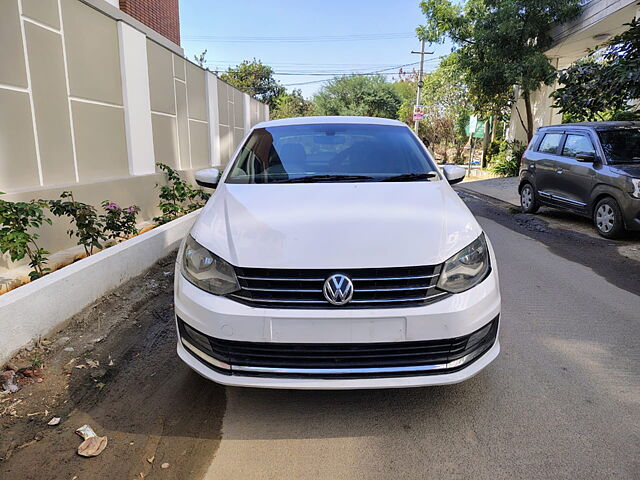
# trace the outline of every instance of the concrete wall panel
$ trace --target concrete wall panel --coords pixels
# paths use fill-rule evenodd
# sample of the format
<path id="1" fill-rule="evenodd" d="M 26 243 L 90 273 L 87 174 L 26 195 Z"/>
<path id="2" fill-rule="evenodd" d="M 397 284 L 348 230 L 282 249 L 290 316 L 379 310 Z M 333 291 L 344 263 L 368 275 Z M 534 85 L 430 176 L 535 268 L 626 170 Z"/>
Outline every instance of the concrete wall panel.
<path id="1" fill-rule="evenodd" d="M 233 142 L 230 147 L 229 156 L 230 154 L 230 159 L 234 152 L 237 147 L 241 142 L 245 134 L 244 129 L 240 128 L 235 128 L 233 132 Z"/>
<path id="2" fill-rule="evenodd" d="M 73 101 L 72 106 L 75 134 L 77 159 L 80 182 L 86 182 L 117 177 L 127 177 L 129 173 L 125 133 L 124 109 L 116 107 L 106 106 L 83 102 Z"/>
<path id="3" fill-rule="evenodd" d="M 250 125 L 252 126 L 260 122 L 260 111 L 261 103 L 256 100 L 252 98 L 250 100 Z"/>
<path id="4" fill-rule="evenodd" d="M 117 23 L 123 85 L 123 98 L 126 104 L 125 113 L 126 145 L 127 143 L 129 173 L 133 175 L 149 174 L 155 172 L 155 163 L 151 115 L 148 67 L 146 37 L 140 32 L 123 21 Z"/>
<path id="5" fill-rule="evenodd" d="M 180 157 L 180 169 L 189 169 L 191 165 L 189 151 L 189 130 L 187 108 L 186 88 L 185 84 L 175 79 L 175 86 L 177 110 L 177 116 L 178 136 Z"/>
<path id="6" fill-rule="evenodd" d="M 39 186 L 39 179 L 34 136 L 33 132 L 31 110 L 28 93 L 0 89 L 0 136 L 0 191 L 7 192 L 23 188 Z"/>
<path id="7" fill-rule="evenodd" d="M 218 89 L 218 105 L 219 121 L 221 125 L 230 126 L 229 103 L 229 92 L 228 85 L 218 79 L 217 81 Z"/>
<path id="8" fill-rule="evenodd" d="M 205 75 L 206 81 L 206 101 L 208 121 L 209 139 L 209 150 L 210 154 L 209 161 L 210 166 L 220 166 L 220 149 L 219 140 L 220 136 L 219 129 L 220 128 L 218 105 L 219 101 L 218 96 L 218 82 L 216 77 L 211 73 L 207 72 Z"/>
<path id="9" fill-rule="evenodd" d="M 208 124 L 206 123 L 190 120 L 189 125 L 190 138 L 191 156 L 191 168 L 206 168 L 209 163 L 209 145 Z"/>
<path id="10" fill-rule="evenodd" d="M 244 102 L 243 93 L 233 88 L 233 95 L 234 127 L 236 128 L 240 128 L 244 130 Z"/>
<path id="11" fill-rule="evenodd" d="M 76 182 L 73 151 L 62 46 L 61 35 L 26 22 L 25 29 L 29 59 L 35 115 L 44 185 L 53 185 Z"/>
<path id="12" fill-rule="evenodd" d="M 116 22 L 99 12 L 76 0 L 62 0 L 62 7 L 70 86 L 70 91 L 72 96 L 104 102 L 122 105 L 122 86 Z"/>
<path id="13" fill-rule="evenodd" d="M 220 157 L 221 165 L 225 166 L 228 162 L 230 157 L 230 149 L 233 144 L 233 136 L 232 129 L 226 126 L 220 125 Z"/>
<path id="14" fill-rule="evenodd" d="M 18 1 L 0 1 L 0 83 L 27 88 L 27 78 L 24 58 L 24 54 L 18 6 Z"/>
<path id="15" fill-rule="evenodd" d="M 173 53 L 174 73 L 174 77 L 184 81 L 186 80 L 185 69 L 185 60 L 181 57 L 174 54 Z"/>
<path id="16" fill-rule="evenodd" d="M 58 0 L 22 0 L 23 15 L 24 15 L 39 22 L 58 30 L 60 29 L 60 23 L 58 7 Z"/>
<path id="17" fill-rule="evenodd" d="M 187 62 L 186 66 L 187 90 L 188 102 L 189 118 L 206 121 L 207 117 L 205 93 L 205 71 L 202 69 L 192 64 Z"/>
<path id="18" fill-rule="evenodd" d="M 179 158 L 176 119 L 167 115 L 152 114 L 153 139 L 155 156 L 156 163 L 163 163 L 168 165 L 175 169 L 179 169 Z"/>
<path id="19" fill-rule="evenodd" d="M 153 111 L 157 111 L 165 113 L 175 114 L 175 100 L 173 74 L 173 66 L 172 53 L 154 42 L 147 40 L 147 53 L 149 77 L 151 108 Z"/>

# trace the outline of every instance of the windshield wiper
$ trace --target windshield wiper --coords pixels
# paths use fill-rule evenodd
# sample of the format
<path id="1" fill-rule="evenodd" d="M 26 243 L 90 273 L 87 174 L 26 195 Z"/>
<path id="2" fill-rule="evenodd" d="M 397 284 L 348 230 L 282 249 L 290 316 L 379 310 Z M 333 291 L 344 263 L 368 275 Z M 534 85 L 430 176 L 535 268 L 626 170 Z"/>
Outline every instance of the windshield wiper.
<path id="1" fill-rule="evenodd" d="M 290 179 L 278 180 L 272 183 L 310 183 L 319 182 L 342 181 L 354 181 L 365 180 L 369 181 L 374 179 L 373 177 L 362 175 L 334 175 L 325 174 L 321 175 L 313 175 L 295 178 Z"/>
<path id="2" fill-rule="evenodd" d="M 393 176 L 382 179 L 381 182 L 397 182 L 408 181 L 427 180 L 433 178 L 437 176 L 436 172 L 432 172 L 416 173 L 407 173 Z"/>

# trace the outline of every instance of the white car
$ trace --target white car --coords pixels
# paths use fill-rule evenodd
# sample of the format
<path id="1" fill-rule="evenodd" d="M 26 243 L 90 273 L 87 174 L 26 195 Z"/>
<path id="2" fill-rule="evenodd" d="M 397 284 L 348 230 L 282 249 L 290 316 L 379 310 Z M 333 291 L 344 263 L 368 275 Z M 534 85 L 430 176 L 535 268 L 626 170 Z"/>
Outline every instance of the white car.
<path id="1" fill-rule="evenodd" d="M 201 375 L 221 384 L 254 387 L 306 389 L 344 389 L 411 387 L 456 383 L 474 376 L 497 357 L 500 305 L 498 276 L 493 249 L 480 226 L 449 184 L 462 180 L 465 169 L 446 165 L 440 173 L 427 149 L 403 122 L 363 117 L 308 117 L 264 122 L 253 127 L 221 176 L 215 168 L 197 172 L 196 179 L 201 186 L 217 187 L 177 254 L 175 305 L 179 357 Z"/>

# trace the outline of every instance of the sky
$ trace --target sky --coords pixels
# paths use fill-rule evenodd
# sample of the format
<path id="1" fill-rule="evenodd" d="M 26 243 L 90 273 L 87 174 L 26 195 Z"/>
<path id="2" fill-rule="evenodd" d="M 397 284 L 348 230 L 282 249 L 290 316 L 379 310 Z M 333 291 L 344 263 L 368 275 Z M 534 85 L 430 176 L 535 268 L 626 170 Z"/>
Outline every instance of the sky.
<path id="1" fill-rule="evenodd" d="M 255 58 L 272 67 L 277 74 L 276 78 L 290 90 L 298 87 L 309 99 L 334 74 L 381 72 L 390 74 L 398 72 L 398 66 L 418 62 L 420 57 L 410 52 L 421 48 L 414 31 L 423 19 L 418 0 L 238 0 L 225 1 L 203 0 L 180 0 L 181 43 L 189 60 L 207 48 L 207 67 L 214 71 L 237 65 L 241 61 Z M 425 71 L 433 70 L 437 65 L 440 56 L 449 54 L 450 45 L 429 45 L 424 49 L 435 53 L 425 56 Z M 418 68 L 416 64 L 404 69 Z"/>

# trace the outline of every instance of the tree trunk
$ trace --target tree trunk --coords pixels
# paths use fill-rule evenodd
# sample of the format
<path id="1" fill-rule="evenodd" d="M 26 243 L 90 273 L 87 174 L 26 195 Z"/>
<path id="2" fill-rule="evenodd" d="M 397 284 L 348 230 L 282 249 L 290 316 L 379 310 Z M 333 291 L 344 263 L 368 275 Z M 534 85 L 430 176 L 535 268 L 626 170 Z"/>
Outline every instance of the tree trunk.
<path id="1" fill-rule="evenodd" d="M 495 141 L 497 132 L 497 118 L 495 114 L 491 117 L 492 122 L 491 135 L 491 142 L 493 143 Z"/>
<path id="2" fill-rule="evenodd" d="M 533 117 L 531 105 L 530 93 L 527 90 L 523 95 L 525 105 L 526 117 L 526 128 L 525 128 L 527 136 L 527 143 L 529 143 L 533 136 Z"/>
<path id="3" fill-rule="evenodd" d="M 488 159 L 487 157 L 489 144 L 490 126 L 490 119 L 488 116 L 485 121 L 484 128 L 483 138 L 482 151 L 482 161 L 481 166 L 483 170 L 487 167 Z"/>

